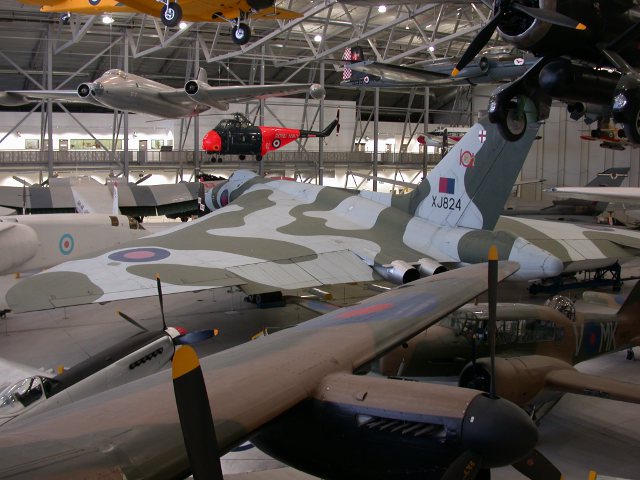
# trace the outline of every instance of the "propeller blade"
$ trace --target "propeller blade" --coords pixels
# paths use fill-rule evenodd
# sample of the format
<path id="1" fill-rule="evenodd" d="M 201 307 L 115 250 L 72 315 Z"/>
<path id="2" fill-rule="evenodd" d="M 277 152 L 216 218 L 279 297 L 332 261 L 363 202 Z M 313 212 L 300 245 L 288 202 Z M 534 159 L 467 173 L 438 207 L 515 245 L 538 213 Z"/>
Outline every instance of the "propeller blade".
<path id="1" fill-rule="evenodd" d="M 218 331 L 216 328 L 212 330 L 205 330 L 190 332 L 184 334 L 174 339 L 174 343 L 177 345 L 193 345 L 214 337 L 218 335 Z"/>
<path id="2" fill-rule="evenodd" d="M 222 470 L 220 465 L 218 444 L 206 389 L 197 355 L 192 347 L 182 346 L 174 353 L 172 373 L 175 397 L 185 444 L 194 480 L 223 480 Z"/>
<path id="3" fill-rule="evenodd" d="M 512 3 L 511 7 L 515 10 L 519 11 L 544 22 L 568 28 L 580 30 L 586 30 L 587 26 L 567 16 L 559 13 L 553 10 L 538 8 L 527 7 L 519 3 Z"/>
<path id="4" fill-rule="evenodd" d="M 135 183 L 135 185 L 138 185 L 150 178 L 152 175 L 153 174 L 149 173 L 138 179 Z"/>
<path id="5" fill-rule="evenodd" d="M 445 473 L 441 478 L 441 480 L 471 480 L 475 479 L 479 472 L 482 459 L 477 453 L 470 451 L 465 451 L 460 455 L 450 464 Z"/>
<path id="6" fill-rule="evenodd" d="M 534 480 L 559 480 L 563 478 L 561 472 L 545 457 L 537 450 L 534 449 L 532 452 L 523 459 L 513 464 L 513 467 L 529 479 Z"/>
<path id="7" fill-rule="evenodd" d="M 127 321 L 137 327 L 143 331 L 148 332 L 149 330 L 136 321 L 134 319 L 120 311 L 118 311 L 117 314 Z"/>
<path id="8" fill-rule="evenodd" d="M 499 22 L 502 12 L 499 10 L 491 20 L 483 27 L 470 44 L 457 64 L 451 74 L 453 76 L 457 76 L 460 71 L 481 51 L 491 38 Z"/>
<path id="9" fill-rule="evenodd" d="M 490 396 L 496 398 L 495 371 L 495 355 L 496 333 L 497 296 L 498 274 L 498 251 L 496 246 L 492 245 L 489 250 L 488 261 L 488 292 L 489 314 L 489 342 L 491 366 Z"/>
<path id="10" fill-rule="evenodd" d="M 166 330 L 167 328 L 165 317 L 163 302 L 163 298 L 161 284 L 160 277 L 161 276 L 157 275 L 156 276 L 158 295 L 163 326 L 163 330 Z"/>

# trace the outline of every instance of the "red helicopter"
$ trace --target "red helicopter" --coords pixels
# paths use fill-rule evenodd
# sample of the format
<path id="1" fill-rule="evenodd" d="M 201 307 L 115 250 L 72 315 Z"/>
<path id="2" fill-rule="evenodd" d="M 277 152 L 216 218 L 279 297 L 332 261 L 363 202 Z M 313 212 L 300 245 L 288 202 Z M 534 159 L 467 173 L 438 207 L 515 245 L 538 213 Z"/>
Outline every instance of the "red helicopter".
<path id="1" fill-rule="evenodd" d="M 317 131 L 294 129 L 281 127 L 255 126 L 242 113 L 234 113 L 232 119 L 224 119 L 212 130 L 205 135 L 202 142 L 202 149 L 213 156 L 211 161 L 215 161 L 215 155 L 222 155 L 231 154 L 238 155 L 241 160 L 247 155 L 255 155 L 256 161 L 261 161 L 264 155 L 300 138 L 323 137 L 329 136 L 337 125 L 339 133 L 339 109 L 336 118 L 323 131 Z"/>

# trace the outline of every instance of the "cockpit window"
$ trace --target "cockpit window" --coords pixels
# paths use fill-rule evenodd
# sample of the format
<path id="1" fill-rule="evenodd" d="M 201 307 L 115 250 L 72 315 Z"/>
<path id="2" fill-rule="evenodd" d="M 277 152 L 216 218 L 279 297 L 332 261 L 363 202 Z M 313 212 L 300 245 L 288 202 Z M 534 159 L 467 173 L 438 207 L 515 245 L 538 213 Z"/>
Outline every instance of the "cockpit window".
<path id="1" fill-rule="evenodd" d="M 17 414 L 26 408 L 40 400 L 45 398 L 45 386 L 42 378 L 38 376 L 34 376 L 20 381 L 0 392 L 0 417 L 5 416 L 12 416 Z"/>
<path id="2" fill-rule="evenodd" d="M 548 307 L 552 308 L 556 310 L 564 315 L 572 321 L 575 321 L 576 317 L 576 312 L 574 303 L 567 297 L 560 295 L 555 295 L 546 301 L 544 305 Z"/>

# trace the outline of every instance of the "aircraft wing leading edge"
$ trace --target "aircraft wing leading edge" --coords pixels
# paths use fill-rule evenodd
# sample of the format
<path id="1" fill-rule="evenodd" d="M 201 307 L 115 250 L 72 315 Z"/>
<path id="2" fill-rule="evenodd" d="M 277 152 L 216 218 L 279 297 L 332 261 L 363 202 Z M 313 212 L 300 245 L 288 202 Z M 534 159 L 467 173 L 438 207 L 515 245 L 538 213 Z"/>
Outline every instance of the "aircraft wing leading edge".
<path id="1" fill-rule="evenodd" d="M 547 388 L 565 392 L 608 399 L 634 403 L 640 403 L 640 385 L 583 373 L 571 368 L 549 372 L 545 379 L 545 384 Z"/>

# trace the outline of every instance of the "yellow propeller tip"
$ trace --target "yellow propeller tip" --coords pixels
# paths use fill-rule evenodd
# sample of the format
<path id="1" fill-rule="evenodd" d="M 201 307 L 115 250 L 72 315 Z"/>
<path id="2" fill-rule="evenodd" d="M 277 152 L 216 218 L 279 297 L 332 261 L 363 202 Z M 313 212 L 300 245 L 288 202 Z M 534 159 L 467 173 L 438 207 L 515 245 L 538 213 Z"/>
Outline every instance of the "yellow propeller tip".
<path id="1" fill-rule="evenodd" d="M 186 345 L 182 345 L 174 352 L 172 371 L 172 377 L 174 380 L 199 367 L 199 361 L 197 355 L 192 347 Z"/>
<path id="2" fill-rule="evenodd" d="M 579 23 L 576 27 L 577 30 L 586 30 L 587 28 L 587 26 L 581 23 Z"/>
<path id="3" fill-rule="evenodd" d="M 218 329 L 214 329 L 213 332 L 214 332 L 214 336 L 217 336 L 219 334 L 219 330 Z"/>
<path id="4" fill-rule="evenodd" d="M 454 77 L 458 75 L 460 71 L 458 68 L 454 68 L 452 72 L 451 73 L 452 77 L 453 75 Z"/>
<path id="5" fill-rule="evenodd" d="M 496 246 L 492 244 L 489 250 L 488 259 L 490 261 L 497 261 L 499 257 L 498 256 L 498 250 Z"/>

